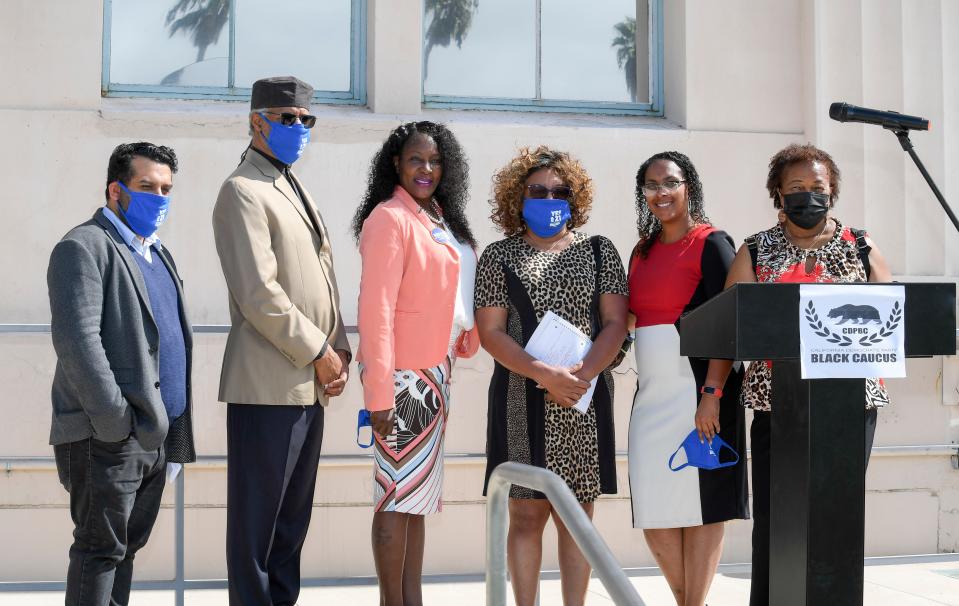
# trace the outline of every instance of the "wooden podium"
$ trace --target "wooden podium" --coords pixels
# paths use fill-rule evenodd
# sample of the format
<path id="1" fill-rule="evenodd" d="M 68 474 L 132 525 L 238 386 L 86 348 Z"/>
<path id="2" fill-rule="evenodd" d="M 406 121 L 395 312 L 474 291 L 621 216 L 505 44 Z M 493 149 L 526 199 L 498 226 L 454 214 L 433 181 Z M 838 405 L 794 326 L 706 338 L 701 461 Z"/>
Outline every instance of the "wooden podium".
<path id="1" fill-rule="evenodd" d="M 773 360 L 771 432 L 769 604 L 779 606 L 863 605 L 865 450 L 864 410 L 865 406 L 865 379 L 825 379 L 805 380 L 800 378 L 799 284 L 742 283 L 726 290 L 681 319 L 681 354 L 689 357 L 730 359 L 744 361 Z M 904 321 L 906 358 L 956 354 L 956 286 L 952 283 L 910 283 L 905 286 Z M 834 284 L 833 288 L 850 288 L 850 284 Z M 872 286 L 857 283 L 856 288 Z"/>

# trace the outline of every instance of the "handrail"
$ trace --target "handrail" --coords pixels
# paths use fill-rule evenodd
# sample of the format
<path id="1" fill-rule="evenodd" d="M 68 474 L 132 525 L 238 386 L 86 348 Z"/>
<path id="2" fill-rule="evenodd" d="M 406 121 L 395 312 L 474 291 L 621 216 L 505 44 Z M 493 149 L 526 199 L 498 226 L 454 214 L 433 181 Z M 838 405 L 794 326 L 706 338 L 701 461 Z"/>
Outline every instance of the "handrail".
<path id="1" fill-rule="evenodd" d="M 52 326 L 48 323 L 39 323 L 35 324 L 23 323 L 19 324 L 11 323 L 0 323 L 0 334 L 49 334 Z M 191 327 L 194 333 L 228 334 L 232 325 L 227 324 L 195 324 Z M 345 329 L 348 334 L 353 334 L 357 333 L 357 327 L 354 325 L 346 325 Z"/>
<path id="2" fill-rule="evenodd" d="M 486 562 L 487 606 L 505 606 L 507 602 L 507 579 L 506 550 L 509 489 L 514 484 L 530 488 L 545 494 L 588 561 L 604 584 L 615 604 L 622 605 L 641 606 L 645 604 L 577 500 L 563 480 L 554 473 L 546 469 L 513 462 L 505 462 L 496 467 L 490 476 L 487 493 L 487 547 Z"/>
<path id="3" fill-rule="evenodd" d="M 39 323 L 33 324 L 25 323 L 21 324 L 7 323 L 2 323 L 0 326 L 0 334 L 18 333 L 19 334 L 49 334 L 52 326 L 48 323 Z M 193 333 L 221 333 L 225 334 L 229 332 L 230 325 L 202 324 L 196 324 L 192 326 Z"/>
<path id="4" fill-rule="evenodd" d="M 0 334 L 37 334 L 50 333 L 50 324 L 0 324 Z M 205 333 L 224 334 L 229 332 L 230 325 L 193 325 L 193 333 Z M 348 334 L 356 334 L 358 331 L 356 325 L 349 325 L 345 327 Z M 959 327 L 956 330 L 956 345 L 958 351 L 959 349 Z"/>

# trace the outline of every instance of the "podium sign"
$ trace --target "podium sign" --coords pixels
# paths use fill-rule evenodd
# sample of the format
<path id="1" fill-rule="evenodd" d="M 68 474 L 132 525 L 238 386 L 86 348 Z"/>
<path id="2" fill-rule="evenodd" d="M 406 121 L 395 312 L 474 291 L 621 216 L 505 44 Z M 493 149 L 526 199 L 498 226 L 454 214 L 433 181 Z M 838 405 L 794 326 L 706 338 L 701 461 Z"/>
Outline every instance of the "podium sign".
<path id="1" fill-rule="evenodd" d="M 903 316 L 905 289 L 904 285 L 859 285 L 801 284 L 800 290 L 799 314 L 801 377 L 805 379 L 822 378 L 878 378 L 905 377 L 904 327 Z"/>
<path id="2" fill-rule="evenodd" d="M 769 603 L 778 606 L 862 606 L 863 592 L 865 456 L 865 378 L 802 379 L 800 371 L 800 284 L 742 283 L 724 291 L 680 320 L 681 354 L 689 357 L 730 359 L 746 361 L 773 360 L 771 430 Z M 906 357 L 956 354 L 956 286 L 952 283 L 902 284 L 903 351 Z M 888 285 L 859 284 L 856 289 L 888 289 Z M 844 289 L 850 285 L 822 284 L 824 289 Z"/>

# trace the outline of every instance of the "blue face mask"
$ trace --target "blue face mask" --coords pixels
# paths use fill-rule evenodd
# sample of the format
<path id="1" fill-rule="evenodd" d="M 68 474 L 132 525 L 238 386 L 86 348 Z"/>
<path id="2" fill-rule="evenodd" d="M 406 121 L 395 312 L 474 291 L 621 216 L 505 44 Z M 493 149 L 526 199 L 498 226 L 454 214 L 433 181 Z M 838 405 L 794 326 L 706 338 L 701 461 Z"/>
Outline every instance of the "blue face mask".
<path id="1" fill-rule="evenodd" d="M 529 229 L 536 235 L 542 238 L 552 237 L 561 231 L 571 217 L 568 200 L 542 198 L 544 199 L 529 198 L 524 200 L 522 214 L 524 220 Z"/>
<path id="2" fill-rule="evenodd" d="M 371 415 L 369 411 L 365 409 L 358 410 L 357 429 L 357 433 L 356 444 L 362 448 L 368 448 L 372 446 L 374 441 L 372 430 L 372 426 Z M 370 428 L 365 430 L 363 428 Z"/>
<path id="3" fill-rule="evenodd" d="M 706 440 L 700 442 L 698 431 L 694 429 L 684 440 L 674 453 L 669 457 L 668 466 L 673 472 L 678 471 L 687 466 L 691 466 L 706 470 L 728 467 L 735 465 L 739 462 L 739 454 L 716 434 L 711 441 Z M 673 467 L 674 459 L 681 449 L 685 451 L 687 462 L 682 464 L 677 467 Z M 728 449 L 736 459 L 720 463 L 720 451 L 724 448 Z"/>
<path id="4" fill-rule="evenodd" d="M 268 146 L 275 157 L 286 165 L 292 164 L 300 158 L 307 144 L 310 140 L 310 131 L 302 124 L 297 122 L 287 127 L 280 122 L 275 122 L 268 119 L 261 112 L 260 116 L 271 125 L 270 133 L 266 140 Z"/>
<path id="5" fill-rule="evenodd" d="M 117 207 L 120 214 L 132 231 L 141 237 L 148 238 L 153 235 L 164 221 L 168 213 L 170 197 L 146 192 L 137 192 L 129 190 L 120 180 L 116 182 L 131 199 L 125 212 L 118 201 Z"/>

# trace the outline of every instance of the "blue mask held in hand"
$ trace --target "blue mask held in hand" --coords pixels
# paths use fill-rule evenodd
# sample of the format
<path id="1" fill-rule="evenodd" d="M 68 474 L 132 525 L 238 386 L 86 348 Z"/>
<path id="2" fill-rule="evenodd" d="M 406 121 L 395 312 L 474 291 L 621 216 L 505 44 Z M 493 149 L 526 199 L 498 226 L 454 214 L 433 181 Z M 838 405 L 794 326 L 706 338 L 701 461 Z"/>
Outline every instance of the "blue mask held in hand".
<path id="1" fill-rule="evenodd" d="M 374 438 L 372 430 L 372 424 L 370 412 L 365 409 L 360 409 L 358 412 L 357 425 L 357 433 L 356 444 L 362 448 L 368 448 L 372 446 L 374 441 Z M 369 439 L 361 441 L 361 434 L 365 436 L 368 432 Z M 364 427 L 369 428 L 367 431 L 362 431 Z"/>
<path id="2" fill-rule="evenodd" d="M 117 181 L 118 185 L 131 198 L 125 212 L 118 201 L 117 207 L 121 216 L 134 233 L 144 238 L 148 238 L 153 235 L 164 221 L 168 213 L 170 197 L 146 192 L 130 191 L 121 181 Z"/>
<path id="3" fill-rule="evenodd" d="M 571 217 L 568 200 L 543 198 L 528 198 L 524 200 L 522 214 L 524 220 L 529 229 L 536 235 L 542 238 L 552 237 L 561 231 Z"/>
<path id="4" fill-rule="evenodd" d="M 280 121 L 275 122 L 268 119 L 261 112 L 260 116 L 271 125 L 270 133 L 266 140 L 268 146 L 275 157 L 285 164 L 290 165 L 297 161 L 301 156 L 307 144 L 310 140 L 310 132 L 300 121 L 285 127 Z"/>
<path id="5" fill-rule="evenodd" d="M 709 470 L 733 466 L 739 462 L 739 454 L 719 436 L 715 435 L 711 441 L 705 440 L 701 442 L 697 431 L 695 428 L 684 440 L 674 453 L 669 457 L 668 466 L 673 472 L 678 471 L 688 466 L 696 467 L 700 469 Z M 674 459 L 681 449 L 686 453 L 687 462 L 682 464 L 677 467 L 673 467 Z M 720 463 L 720 453 L 723 448 L 728 449 L 736 459 Z"/>

